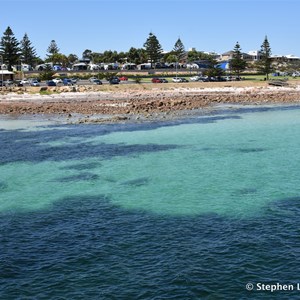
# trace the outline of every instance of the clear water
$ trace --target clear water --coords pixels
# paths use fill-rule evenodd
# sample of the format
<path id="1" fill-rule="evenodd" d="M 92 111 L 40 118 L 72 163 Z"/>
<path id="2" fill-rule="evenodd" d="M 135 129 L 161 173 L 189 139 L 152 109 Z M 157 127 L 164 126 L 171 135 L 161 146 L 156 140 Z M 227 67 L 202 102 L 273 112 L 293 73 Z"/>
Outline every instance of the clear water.
<path id="1" fill-rule="evenodd" d="M 298 282 L 299 252 L 300 148 L 300 109 L 296 107 L 276 107 L 272 108 L 223 111 L 216 114 L 163 123 L 104 125 L 86 125 L 29 127 L 23 130 L 4 127 L 0 132 L 0 259 L 0 299 L 244 299 L 275 296 L 269 292 L 247 291 L 244 286 L 249 282 L 292 284 Z M 293 292 L 276 292 L 280 299 L 290 299 Z"/>

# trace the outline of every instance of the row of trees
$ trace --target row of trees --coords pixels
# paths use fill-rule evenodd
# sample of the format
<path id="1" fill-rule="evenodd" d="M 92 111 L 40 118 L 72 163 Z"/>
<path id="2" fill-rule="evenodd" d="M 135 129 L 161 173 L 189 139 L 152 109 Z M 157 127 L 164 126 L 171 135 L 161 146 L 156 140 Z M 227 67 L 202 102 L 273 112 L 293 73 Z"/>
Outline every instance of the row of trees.
<path id="1" fill-rule="evenodd" d="M 261 47 L 260 51 L 261 59 L 255 63 L 255 68 L 261 73 L 266 75 L 266 79 L 269 79 L 269 75 L 272 71 L 271 50 L 269 42 L 267 36 L 266 36 Z M 247 67 L 247 63 L 242 57 L 242 53 L 241 48 L 238 42 L 237 42 L 234 48 L 233 53 L 232 59 L 231 59 L 229 64 L 232 71 L 239 76 L 241 72 L 243 72 Z"/>
<path id="2" fill-rule="evenodd" d="M 94 63 L 105 62 L 103 63 L 117 62 L 124 63 L 128 62 L 138 64 L 144 63 L 150 61 L 152 65 L 157 62 L 173 63 L 184 62 L 191 62 L 199 60 L 204 60 L 208 61 L 208 73 L 211 73 L 211 76 L 219 76 L 221 71 L 217 63 L 213 56 L 195 50 L 187 52 L 180 38 L 175 43 L 172 51 L 164 54 L 160 43 L 155 35 L 151 31 L 142 48 L 137 48 L 131 47 L 128 52 L 120 52 L 108 50 L 102 53 L 94 52 L 88 49 L 82 53 L 82 57 L 90 60 Z M 0 43 L 0 56 L 4 62 L 8 65 L 8 69 L 11 70 L 13 65 L 18 65 L 25 63 L 34 66 L 46 62 L 51 62 L 55 64 L 60 64 L 65 67 L 75 63 L 78 59 L 77 55 L 73 54 L 65 55 L 61 53 L 59 48 L 54 40 L 51 41 L 47 51 L 47 57 L 43 60 L 37 56 L 36 52 L 26 32 L 21 41 L 17 41 L 12 30 L 9 26 L 3 34 Z M 257 63 L 256 67 L 264 74 L 268 75 L 271 71 L 271 49 L 266 36 L 261 48 L 261 55 L 262 59 Z M 230 69 L 238 75 L 246 69 L 247 63 L 243 60 L 242 55 L 241 48 L 238 41 L 234 47 L 233 56 L 230 62 Z"/>
<path id="3" fill-rule="evenodd" d="M 30 40 L 26 32 L 21 41 L 18 41 L 14 35 L 12 30 L 9 26 L 3 34 L 0 43 L 0 50 L 1 64 L 5 63 L 8 67 L 9 70 L 12 70 L 12 66 L 16 65 L 20 65 L 23 63 L 33 66 L 47 62 L 56 62 L 60 63 L 64 65 L 75 62 L 79 58 L 75 55 L 70 54 L 68 57 L 60 53 L 55 41 L 52 40 L 48 48 L 48 53 L 46 59 L 42 60 L 37 54 L 35 49 Z"/>
<path id="4" fill-rule="evenodd" d="M 15 37 L 10 27 L 8 27 L 4 33 L 0 43 L 0 55 L 2 59 L 1 61 L 2 63 L 6 62 L 10 71 L 13 65 L 17 64 L 22 59 L 30 64 L 34 64 L 36 57 L 37 57 L 36 52 L 29 39 L 27 34 L 24 35 L 23 39 L 19 42 Z"/>
<path id="5" fill-rule="evenodd" d="M 144 48 L 137 48 L 131 47 L 128 52 L 120 52 L 108 50 L 101 53 L 86 49 L 82 54 L 82 58 L 91 60 L 94 63 L 106 63 L 117 62 L 124 63 L 129 62 L 137 64 L 146 63 L 149 59 L 152 64 L 159 61 L 167 62 L 169 63 L 183 61 L 183 60 L 192 61 L 209 58 L 209 55 L 202 53 L 204 52 L 192 51 L 186 52 L 183 44 L 179 37 L 177 40 L 172 51 L 166 54 L 162 54 L 162 48 L 156 36 L 151 32 L 149 36 L 144 44 Z M 47 55 L 44 60 L 39 57 L 28 36 L 26 32 L 21 42 L 17 40 L 11 28 L 9 26 L 3 34 L 0 44 L 0 55 L 2 59 L 1 62 L 5 62 L 11 71 L 13 65 L 18 65 L 24 63 L 34 66 L 46 62 L 51 62 L 62 65 L 66 67 L 79 60 L 77 54 L 71 54 L 67 55 L 60 53 L 60 49 L 54 39 L 51 42 L 47 49 Z"/>
<path id="6" fill-rule="evenodd" d="M 169 59 L 176 62 L 188 59 L 199 60 L 201 55 L 201 59 L 206 59 L 208 62 L 208 70 L 205 72 L 210 76 L 220 76 L 223 71 L 218 66 L 218 62 L 210 55 L 206 55 L 203 53 L 200 55 L 193 56 L 188 57 L 188 56 L 180 39 L 178 39 L 174 46 L 173 51 L 167 54 Z M 263 74 L 266 74 L 268 80 L 269 74 L 272 70 L 271 51 L 270 44 L 266 35 L 261 47 L 260 51 L 261 59 L 255 63 L 256 69 Z M 242 50 L 238 42 L 237 42 L 234 48 L 232 58 L 229 63 L 230 67 L 230 70 L 234 72 L 238 77 L 247 67 L 247 62 L 243 59 Z M 149 58 L 150 58 L 151 64 L 154 62 L 159 60 L 161 56 L 162 50 L 161 46 L 156 37 L 156 36 L 150 33 L 148 38 L 144 45 Z"/>
<path id="7" fill-rule="evenodd" d="M 104 62 L 104 63 L 115 62 L 125 63 L 128 62 L 136 64 L 141 64 L 150 61 L 152 65 L 156 62 L 160 62 L 171 63 L 187 61 L 190 62 L 203 59 L 208 59 L 210 55 L 200 52 L 194 50 L 186 52 L 185 48 L 180 38 L 176 42 L 172 51 L 164 54 L 161 45 L 158 40 L 156 36 L 152 33 L 150 33 L 149 36 L 143 46 L 143 48 L 137 48 L 131 47 L 128 52 L 121 52 L 113 51 L 109 50 L 102 53 L 94 52 L 88 49 L 83 52 L 82 57 L 90 60 L 95 63 L 99 63 Z"/>

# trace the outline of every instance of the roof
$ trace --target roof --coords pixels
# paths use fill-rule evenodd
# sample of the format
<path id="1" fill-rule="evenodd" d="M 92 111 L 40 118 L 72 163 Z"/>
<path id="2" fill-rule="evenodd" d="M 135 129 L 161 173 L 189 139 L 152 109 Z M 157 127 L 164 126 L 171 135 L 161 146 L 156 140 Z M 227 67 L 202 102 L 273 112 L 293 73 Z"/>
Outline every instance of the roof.
<path id="1" fill-rule="evenodd" d="M 292 54 L 287 55 L 285 57 L 289 59 L 300 59 L 300 58 Z"/>
<path id="2" fill-rule="evenodd" d="M 229 51 L 228 51 L 222 54 L 222 56 L 228 56 L 233 54 L 235 52 L 231 50 Z"/>
<path id="3" fill-rule="evenodd" d="M 7 70 L 0 70 L 0 74 L 5 75 L 10 75 L 15 73 Z"/>

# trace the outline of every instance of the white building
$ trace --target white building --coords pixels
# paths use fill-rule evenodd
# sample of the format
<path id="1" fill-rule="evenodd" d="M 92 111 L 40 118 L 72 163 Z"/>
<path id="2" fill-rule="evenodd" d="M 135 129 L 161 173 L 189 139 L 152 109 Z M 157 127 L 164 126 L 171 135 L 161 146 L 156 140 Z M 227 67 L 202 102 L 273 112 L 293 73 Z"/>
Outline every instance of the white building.
<path id="1" fill-rule="evenodd" d="M 261 54 L 259 50 L 252 50 L 248 52 L 248 55 L 251 56 L 253 61 L 256 61 L 261 59 Z"/>
<path id="2" fill-rule="evenodd" d="M 300 57 L 294 56 L 296 55 L 288 54 L 290 55 L 286 55 L 285 58 L 289 61 L 295 61 L 300 60 Z"/>

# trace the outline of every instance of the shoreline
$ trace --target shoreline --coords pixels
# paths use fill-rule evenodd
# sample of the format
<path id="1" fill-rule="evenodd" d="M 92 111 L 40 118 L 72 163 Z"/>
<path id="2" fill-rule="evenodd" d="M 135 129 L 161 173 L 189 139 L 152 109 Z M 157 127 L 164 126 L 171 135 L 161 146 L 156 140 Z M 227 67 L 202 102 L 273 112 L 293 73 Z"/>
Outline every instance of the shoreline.
<path id="1" fill-rule="evenodd" d="M 170 86 L 166 85 L 162 86 L 153 85 L 147 89 L 138 89 L 128 86 L 122 90 L 116 88 L 109 91 L 94 88 L 87 91 L 74 92 L 74 87 L 61 87 L 60 92 L 53 90 L 51 94 L 43 95 L 39 93 L 12 91 L 0 94 L 0 115 L 21 116 L 39 115 L 49 119 L 63 119 L 68 123 L 106 123 L 132 121 L 162 120 L 176 117 L 192 115 L 201 110 L 214 110 L 214 107 L 222 105 L 253 105 L 258 106 L 279 104 L 283 105 L 300 104 L 300 85 L 281 87 L 274 87 L 266 84 L 257 86 L 253 85 L 241 86 L 232 84 L 225 86 L 219 85 L 206 86 L 184 85 Z"/>

